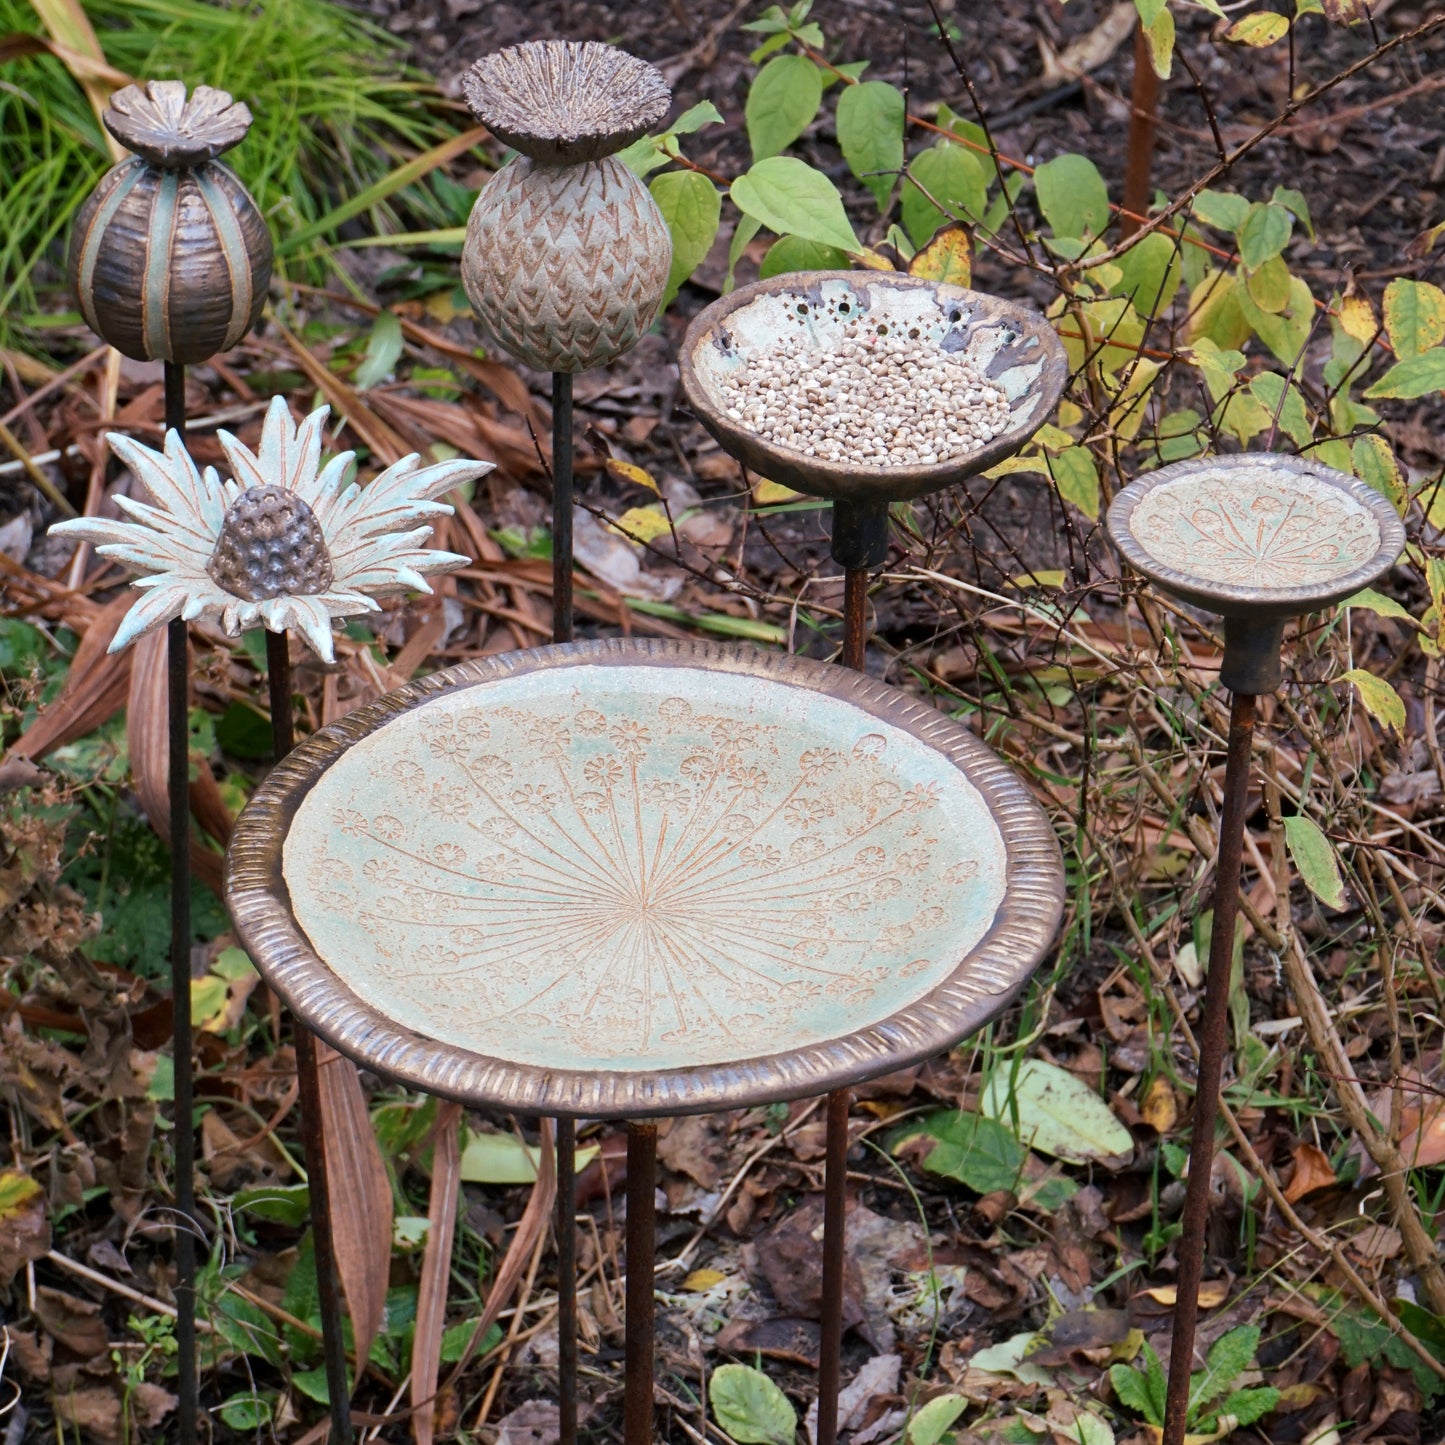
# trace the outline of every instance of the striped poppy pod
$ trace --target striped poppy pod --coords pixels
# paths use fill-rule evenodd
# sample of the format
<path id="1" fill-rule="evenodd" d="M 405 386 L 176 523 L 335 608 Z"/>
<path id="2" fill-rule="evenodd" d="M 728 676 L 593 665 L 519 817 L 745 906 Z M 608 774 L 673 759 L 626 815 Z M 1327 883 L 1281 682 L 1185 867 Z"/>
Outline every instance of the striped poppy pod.
<path id="1" fill-rule="evenodd" d="M 134 154 L 110 170 L 81 208 L 71 238 L 68 263 L 70 281 L 86 323 L 107 342 L 130 358 L 192 365 L 233 347 L 259 319 L 271 275 L 272 247 L 266 224 L 246 188 L 229 168 L 215 159 L 243 139 L 251 123 L 250 111 L 223 91 L 198 85 L 190 96 L 180 82 L 154 82 L 117 91 L 103 117 L 107 129 Z"/>

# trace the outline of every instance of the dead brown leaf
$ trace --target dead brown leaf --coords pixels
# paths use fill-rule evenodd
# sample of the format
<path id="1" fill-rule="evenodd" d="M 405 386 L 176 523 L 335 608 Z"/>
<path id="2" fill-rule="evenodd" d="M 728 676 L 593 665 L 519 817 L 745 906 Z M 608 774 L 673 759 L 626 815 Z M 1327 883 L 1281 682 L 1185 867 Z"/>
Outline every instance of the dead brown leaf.
<path id="1" fill-rule="evenodd" d="M 22 1266 L 47 1254 L 51 1244 L 51 1233 L 45 1205 L 45 1193 L 39 1184 L 28 1175 L 14 1170 L 0 1171 L 0 1287 L 6 1287 Z"/>
<path id="2" fill-rule="evenodd" d="M 1336 1183 L 1336 1176 L 1327 1157 L 1317 1146 L 1304 1141 L 1298 1141 L 1293 1148 L 1294 1171 L 1284 1193 L 1286 1199 L 1293 1203 L 1315 1190 L 1328 1187 Z"/>
<path id="3" fill-rule="evenodd" d="M 434 1411 L 439 1364 L 439 1352 L 443 1332 L 460 1178 L 460 1135 L 461 1105 L 445 1100 L 437 1108 L 427 1235 L 419 1281 L 410 1396 L 413 1409 L 412 1428 L 417 1445 L 430 1445 L 434 1437 Z"/>
<path id="4" fill-rule="evenodd" d="M 108 1337 L 98 1304 L 48 1286 L 36 1288 L 34 1313 L 49 1334 L 61 1345 L 84 1360 L 104 1354 L 108 1346 Z"/>

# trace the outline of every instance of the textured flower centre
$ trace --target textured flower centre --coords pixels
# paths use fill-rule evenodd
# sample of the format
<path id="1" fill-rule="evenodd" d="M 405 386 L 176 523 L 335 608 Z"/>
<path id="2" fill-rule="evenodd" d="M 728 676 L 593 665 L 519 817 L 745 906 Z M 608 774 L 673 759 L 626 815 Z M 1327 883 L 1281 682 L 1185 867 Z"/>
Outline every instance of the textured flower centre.
<path id="1" fill-rule="evenodd" d="M 212 579 L 226 592 L 253 602 L 284 596 L 313 595 L 326 591 L 333 582 L 333 567 L 322 529 L 308 505 L 288 488 L 271 485 L 247 489 L 230 505 L 207 570 Z"/>

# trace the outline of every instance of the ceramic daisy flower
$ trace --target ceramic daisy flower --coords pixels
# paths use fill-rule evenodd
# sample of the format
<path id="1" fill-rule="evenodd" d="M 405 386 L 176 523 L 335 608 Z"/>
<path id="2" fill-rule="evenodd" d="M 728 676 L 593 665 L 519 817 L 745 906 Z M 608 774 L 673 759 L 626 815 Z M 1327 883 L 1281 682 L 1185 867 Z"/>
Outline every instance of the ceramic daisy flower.
<path id="1" fill-rule="evenodd" d="M 217 617 L 230 636 L 259 623 L 275 633 L 296 627 L 325 662 L 334 660 L 331 621 L 379 610 L 375 597 L 410 590 L 431 592 L 426 577 L 468 564 L 469 557 L 424 547 L 433 529 L 424 519 L 453 513 L 439 496 L 494 469 L 490 463 L 459 459 L 422 467 L 416 454 L 401 459 L 364 487 L 349 481 L 355 454 L 345 451 L 321 466 L 322 432 L 330 408 L 323 406 L 295 425 L 284 398 L 276 397 L 267 412 L 257 453 L 225 431 L 217 433 L 232 474 L 224 483 L 212 466 L 199 471 L 175 430 L 167 433 L 162 453 L 115 432 L 106 436 L 111 449 L 147 488 L 153 503 L 117 496 L 114 503 L 133 521 L 81 518 L 59 524 L 51 531 L 94 543 L 99 555 L 115 559 L 139 574 L 134 584 L 146 594 L 126 615 L 109 649 L 112 653 L 173 618 Z"/>

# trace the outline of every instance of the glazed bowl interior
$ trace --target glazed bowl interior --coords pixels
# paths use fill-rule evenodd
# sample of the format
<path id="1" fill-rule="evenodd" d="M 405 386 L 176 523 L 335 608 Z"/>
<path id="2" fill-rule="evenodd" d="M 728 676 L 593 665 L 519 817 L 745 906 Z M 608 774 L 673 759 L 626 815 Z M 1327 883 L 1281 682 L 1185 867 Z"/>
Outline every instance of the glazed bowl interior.
<path id="1" fill-rule="evenodd" d="M 761 476 L 815 496 L 853 500 L 900 500 L 925 495 L 990 467 L 1020 449 L 1054 410 L 1069 373 L 1063 346 L 1045 319 L 1023 306 L 961 287 L 900 274 L 871 272 L 801 272 L 773 278 L 740 289 L 707 307 L 691 324 L 681 352 L 683 388 L 696 415 L 724 449 Z M 726 380 L 791 338 L 823 351 L 838 348 L 860 322 L 880 336 L 904 334 L 921 349 L 964 354 L 984 375 L 1002 387 L 1011 406 L 1008 427 L 984 445 L 934 463 L 901 465 L 832 462 L 767 440 L 730 415 Z"/>

